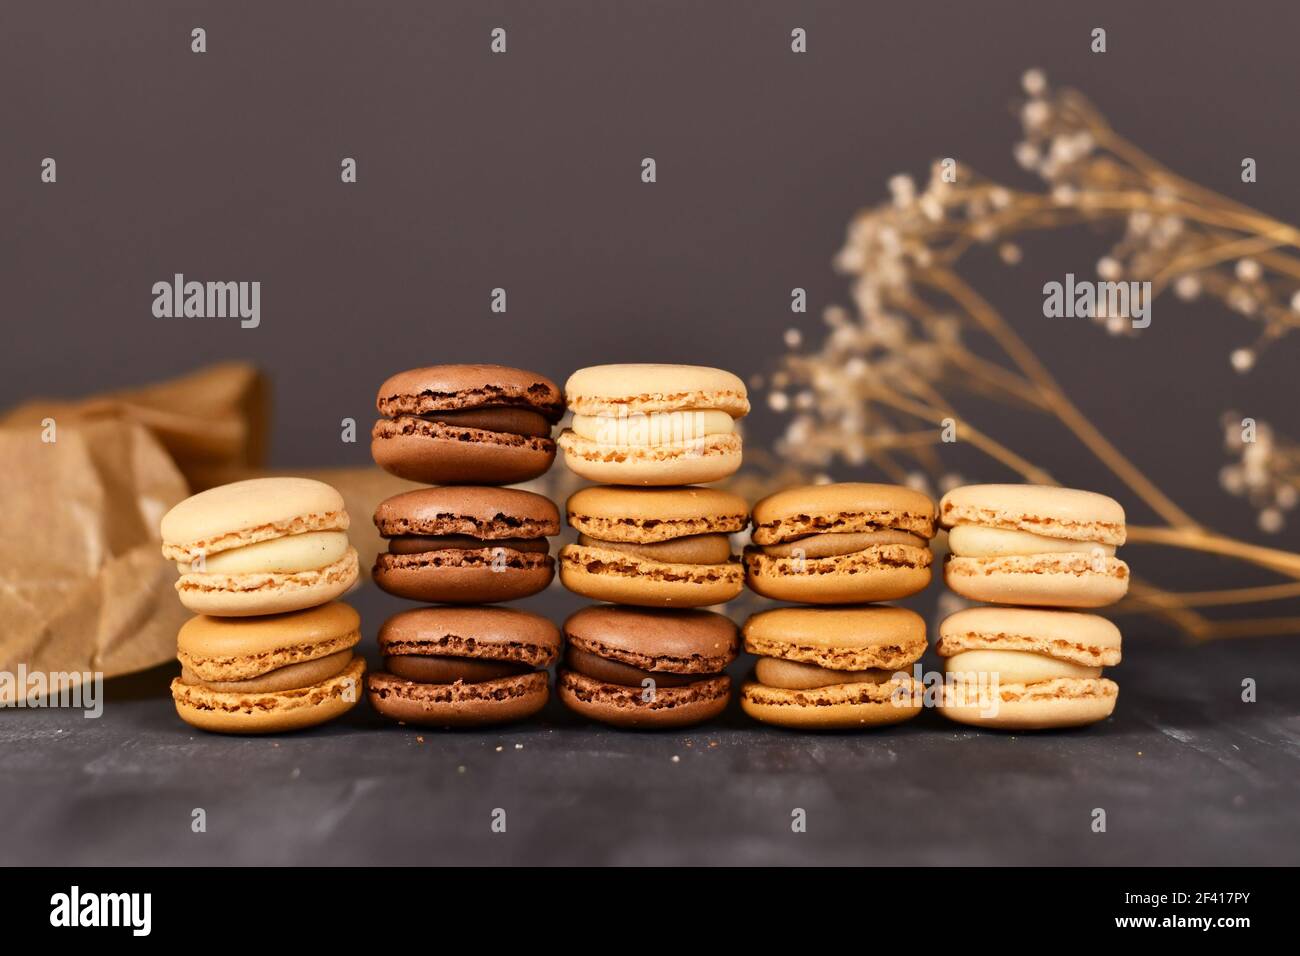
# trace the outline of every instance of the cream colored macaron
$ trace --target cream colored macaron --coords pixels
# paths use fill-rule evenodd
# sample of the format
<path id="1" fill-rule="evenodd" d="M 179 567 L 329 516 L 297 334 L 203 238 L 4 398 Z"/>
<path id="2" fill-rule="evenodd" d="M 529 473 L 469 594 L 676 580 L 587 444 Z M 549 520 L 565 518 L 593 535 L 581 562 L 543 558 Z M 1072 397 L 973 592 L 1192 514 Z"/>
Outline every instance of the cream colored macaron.
<path id="1" fill-rule="evenodd" d="M 1129 581 L 1129 567 L 1115 556 L 1115 549 L 1125 541 L 1125 514 L 1118 502 L 1106 496 L 1086 491 L 1048 486 L 1008 485 L 970 485 L 950 491 L 939 503 L 939 520 L 948 531 L 950 555 L 944 566 L 945 582 L 955 593 L 972 600 L 1006 604 L 1091 608 L 1112 604 L 1126 594 Z"/>
<path id="2" fill-rule="evenodd" d="M 945 683 L 939 711 L 959 723 L 1003 729 L 1026 730 L 1076 726 L 1094 723 L 1111 715 L 1117 702 L 1118 685 L 1102 676 L 1102 668 L 1121 662 L 1121 634 L 1111 621 L 1096 615 L 1069 611 L 978 606 L 955 613 L 942 622 L 936 650 L 945 660 Z"/>
<path id="3" fill-rule="evenodd" d="M 823 608 L 785 607 L 752 615 L 743 628 L 745 650 L 758 656 L 753 679 L 742 684 L 741 708 L 752 717 L 766 723 L 798 729 L 858 729 L 901 722 L 917 716 L 923 704 L 923 687 L 907 670 L 923 655 L 927 645 L 924 619 L 908 609 L 885 606 Z"/>
<path id="4" fill-rule="evenodd" d="M 741 440 L 734 423 L 750 411 L 745 386 L 736 375 L 716 368 L 659 364 L 620 364 L 583 368 L 568 378 L 564 391 L 573 419 L 557 440 L 570 470 L 591 481 L 632 485 L 680 485 L 717 481 L 734 473 L 741 464 Z"/>
<path id="5" fill-rule="evenodd" d="M 161 519 L 162 555 L 176 563 L 181 575 L 175 585 L 182 604 L 196 613 L 215 616 L 247 616 L 293 611 L 325 603 L 344 593 L 358 578 L 358 554 L 348 541 L 349 520 L 341 495 L 327 484 L 306 478 L 282 477 L 247 480 L 213 488 L 181 501 Z"/>

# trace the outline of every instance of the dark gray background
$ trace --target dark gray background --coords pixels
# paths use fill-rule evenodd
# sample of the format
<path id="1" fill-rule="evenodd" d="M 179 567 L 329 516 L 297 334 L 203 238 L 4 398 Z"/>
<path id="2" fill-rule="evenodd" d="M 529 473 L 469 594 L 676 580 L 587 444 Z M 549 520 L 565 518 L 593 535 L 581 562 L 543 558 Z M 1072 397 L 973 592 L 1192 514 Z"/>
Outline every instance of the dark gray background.
<path id="1" fill-rule="evenodd" d="M 1059 3 L 163 3 L 21 3 L 0 6 L 0 283 L 6 307 L 0 407 L 40 394 L 76 395 L 168 377 L 221 358 L 253 359 L 272 375 L 274 465 L 366 464 L 367 447 L 338 441 L 339 418 L 370 419 L 375 388 L 390 372 L 415 364 L 472 360 L 524 365 L 559 379 L 587 363 L 665 360 L 721 365 L 747 376 L 771 369 L 789 324 L 789 288 L 807 287 L 811 310 L 799 323 L 815 342 L 821 307 L 847 296 L 829 264 L 853 210 L 881 201 L 888 177 L 947 155 L 1016 186 L 1037 186 L 1011 162 L 1019 75 L 1031 65 L 1088 94 L 1119 131 L 1184 175 L 1288 222 L 1300 222 L 1295 4 Z M 1091 732 L 1024 738 L 958 732 L 927 713 L 916 725 L 876 736 L 811 737 L 758 729 L 734 712 L 715 730 L 659 737 L 586 730 L 554 707 L 543 724 L 479 735 L 375 734 L 370 714 L 284 741 L 228 741 L 189 734 L 170 713 L 161 672 L 119 684 L 107 717 L 96 723 L 53 712 L 3 715 L 7 783 L 0 790 L 7 854 L 21 861 L 308 861 L 1295 862 L 1297 652 L 1287 638 L 1187 649 L 1149 622 L 1128 621 L 1119 715 Z M 1027 241 L 1025 261 L 1012 271 L 976 254 L 966 268 L 1105 432 L 1182 505 L 1221 531 L 1296 549 L 1300 535 L 1260 536 L 1250 507 L 1219 490 L 1222 411 L 1236 408 L 1294 434 L 1296 346 L 1285 340 L 1247 377 L 1229 370 L 1228 352 L 1253 340 L 1255 327 L 1211 305 L 1157 301 L 1151 328 L 1135 340 L 1110 339 L 1088 323 L 1041 319 L 1042 282 L 1091 271 L 1112 235 L 1082 230 Z M 262 280 L 262 326 L 152 318 L 151 284 L 180 271 L 192 279 Z M 984 411 L 989 430 L 1074 485 L 1121 491 L 1088 454 L 1046 425 Z M 1137 571 L 1181 590 L 1259 582 L 1236 564 L 1129 548 Z M 486 809 L 514 800 L 525 841 L 486 836 Z M 369 630 L 399 605 L 370 589 L 357 597 Z M 219 807 L 206 844 L 188 836 L 189 807 Z M 1241 675 L 1272 678 L 1253 708 L 1236 703 Z M 1092 806 L 1121 811 L 1105 839 L 1086 831 Z M 757 402 L 749 441 L 768 440 L 780 423 Z M 807 840 L 788 835 L 791 806 L 815 810 Z M 1008 477 L 971 457 L 960 468 L 972 481 Z M 488 30 L 508 27 L 510 53 L 489 55 Z M 560 617 L 577 603 L 555 593 L 536 605 Z M 339 183 L 341 157 L 358 158 L 360 183 Z M 1108 28 L 1109 53 L 1088 52 L 1091 27 Z M 789 53 L 791 27 L 808 29 L 810 53 Z M 58 185 L 39 183 L 42 157 L 58 159 Z M 508 288 L 508 315 L 488 312 L 494 286 Z M 208 54 L 189 52 L 191 27 L 208 29 Z M 659 183 L 639 182 L 641 157 L 657 158 Z M 1258 159 L 1259 183 L 1240 183 L 1240 159 Z M 392 820 L 424 819 L 419 837 Z M 1132 521 L 1153 520 L 1127 496 Z"/>

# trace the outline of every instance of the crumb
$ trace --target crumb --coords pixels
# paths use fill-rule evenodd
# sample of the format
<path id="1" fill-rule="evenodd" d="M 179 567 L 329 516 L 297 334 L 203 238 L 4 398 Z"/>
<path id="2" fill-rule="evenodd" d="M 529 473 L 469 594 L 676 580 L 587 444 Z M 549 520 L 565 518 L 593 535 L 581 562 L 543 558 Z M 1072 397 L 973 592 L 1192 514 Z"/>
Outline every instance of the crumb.
<path id="1" fill-rule="evenodd" d="M 466 772 L 466 768 L 463 764 L 457 767 L 457 773 L 462 775 Z"/>
<path id="2" fill-rule="evenodd" d="M 524 745 L 521 743 L 516 743 L 514 746 L 515 750 L 520 750 L 524 749 Z"/>
<path id="3" fill-rule="evenodd" d="M 495 748 L 496 752 L 502 752 L 504 748 L 503 746 L 499 745 Z"/>
<path id="4" fill-rule="evenodd" d="M 679 763 L 681 758 L 677 755 L 673 755 L 671 759 L 672 763 Z"/>
<path id="5" fill-rule="evenodd" d="M 425 742 L 425 738 L 422 736 L 417 736 L 416 738 L 416 742 L 422 744 Z"/>

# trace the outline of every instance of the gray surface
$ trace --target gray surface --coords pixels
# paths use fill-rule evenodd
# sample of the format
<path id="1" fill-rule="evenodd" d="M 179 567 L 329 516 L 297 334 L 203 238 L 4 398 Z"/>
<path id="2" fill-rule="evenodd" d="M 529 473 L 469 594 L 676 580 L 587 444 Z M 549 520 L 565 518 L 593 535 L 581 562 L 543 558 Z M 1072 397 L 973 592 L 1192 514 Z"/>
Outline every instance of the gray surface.
<path id="1" fill-rule="evenodd" d="M 552 701 L 541 721 L 504 728 L 457 732 L 409 729 L 384 723 L 363 705 L 333 726 L 269 739 L 229 739 L 196 733 L 178 720 L 166 695 L 167 669 L 116 682 L 103 717 L 92 721 L 63 711 L 9 711 L 1 722 L 0 861 L 7 863 L 485 864 L 514 863 L 882 864 L 939 863 L 1300 864 L 1299 673 L 1293 641 L 1261 640 L 1194 648 L 1127 633 L 1117 715 L 1089 730 L 1033 735 L 982 733 L 957 728 L 931 712 L 898 729 L 862 734 L 801 734 L 756 726 L 734 707 L 717 723 L 684 733 L 630 733 L 589 726 Z M 399 604 L 369 588 L 358 596 L 372 646 L 375 623 Z M 576 604 L 564 595 L 549 595 L 528 605 L 558 615 Z M 1259 681 L 1259 703 L 1240 702 L 1240 680 L 1249 675 Z M 807 810 L 807 833 L 791 833 L 791 810 Z M 207 833 L 190 832 L 191 811 L 207 810 Z M 1107 833 L 1091 833 L 1092 810 L 1107 810 Z M 489 830 L 493 809 L 506 809 L 507 833 Z"/>

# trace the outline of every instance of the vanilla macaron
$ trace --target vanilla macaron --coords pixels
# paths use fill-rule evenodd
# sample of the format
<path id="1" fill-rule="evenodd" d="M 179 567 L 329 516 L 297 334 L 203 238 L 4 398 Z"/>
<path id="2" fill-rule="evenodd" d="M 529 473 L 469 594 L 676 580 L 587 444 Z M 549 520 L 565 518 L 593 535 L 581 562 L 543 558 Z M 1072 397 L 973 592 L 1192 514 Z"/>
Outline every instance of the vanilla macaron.
<path id="1" fill-rule="evenodd" d="M 889 605 L 835 608 L 784 607 L 761 612 L 749 618 L 743 629 L 745 651 L 757 655 L 753 678 L 742 685 L 741 708 L 753 718 L 766 723 L 801 729 L 851 729 L 898 723 L 917 716 L 923 704 L 923 685 L 906 671 L 922 656 L 927 646 L 925 621 L 913 611 Z"/>
<path id="2" fill-rule="evenodd" d="M 1121 633 L 1111 621 L 1097 615 L 1072 611 L 978 606 L 955 613 L 942 622 L 936 649 L 945 662 L 945 685 L 939 712 L 956 722 L 994 728 L 1027 730 L 1079 726 L 1103 720 L 1114 711 L 1119 686 L 1102 676 L 1102 668 L 1121 661 Z"/>
<path id="3" fill-rule="evenodd" d="M 572 374 L 563 389 L 573 419 L 557 440 L 569 468 L 580 476 L 596 482 L 636 485 L 677 485 L 717 481 L 734 473 L 741 464 L 741 439 L 734 422 L 748 413 L 750 407 L 743 382 L 731 372 L 706 367 L 658 364 L 621 364 L 584 368 Z"/>
<path id="4" fill-rule="evenodd" d="M 795 487 L 764 498 L 754 506 L 752 544 L 745 549 L 744 560 L 748 585 L 757 593 L 773 599 L 816 604 L 861 603 L 898 599 L 920 592 L 930 583 L 932 556 L 928 543 L 935 533 L 934 503 L 925 494 L 902 486 L 864 483 L 840 483 Z"/>
<path id="5" fill-rule="evenodd" d="M 949 555 L 943 572 L 949 589 L 971 600 L 1023 605 L 1092 608 L 1113 604 L 1125 595 L 1129 582 L 1129 567 L 1115 556 L 1115 549 L 1126 541 L 1125 514 L 1119 503 L 1103 494 L 1050 486 L 994 484 L 958 487 L 944 496 L 939 505 L 939 519 L 948 532 Z"/>
<path id="6" fill-rule="evenodd" d="M 566 504 L 568 523 L 580 533 L 576 542 L 563 547 L 560 557 L 560 580 L 569 590 L 596 600 L 651 607 L 702 607 L 731 601 L 743 590 L 744 576 L 740 562 L 732 552 L 729 535 L 745 530 L 749 520 L 747 501 L 737 495 L 717 489 L 694 487 L 652 488 L 598 486 L 581 489 Z"/>
<path id="7" fill-rule="evenodd" d="M 344 603 L 334 602 L 305 610 L 251 618 L 194 617 L 181 627 L 176 645 L 183 672 L 170 686 L 178 715 L 190 725 L 211 732 L 246 734 L 275 733 L 300 729 L 326 722 L 350 710 L 360 698 L 365 663 L 353 652 L 360 639 L 360 620 L 356 611 Z"/>
<path id="8" fill-rule="evenodd" d="M 358 554 L 348 541 L 349 518 L 341 494 L 325 483 L 305 478 L 281 477 L 246 480 L 213 488 L 181 501 L 161 519 L 162 554 L 176 563 L 181 575 L 175 585 L 182 604 L 195 613 L 218 616 L 246 616 L 287 612 L 326 603 L 344 593 L 358 578 Z"/>

